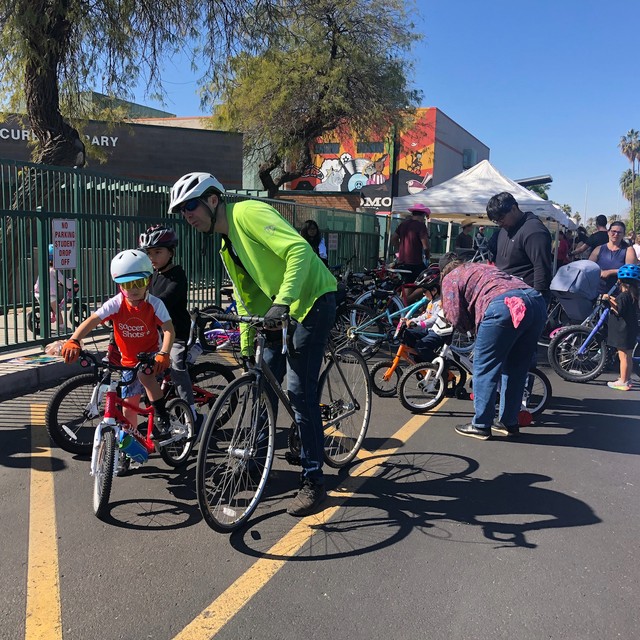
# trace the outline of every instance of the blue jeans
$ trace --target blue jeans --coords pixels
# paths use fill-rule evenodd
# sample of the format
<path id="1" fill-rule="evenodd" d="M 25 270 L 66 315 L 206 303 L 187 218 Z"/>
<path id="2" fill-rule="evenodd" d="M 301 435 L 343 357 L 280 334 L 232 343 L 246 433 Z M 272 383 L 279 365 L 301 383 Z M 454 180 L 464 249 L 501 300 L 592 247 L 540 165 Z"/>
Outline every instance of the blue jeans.
<path id="1" fill-rule="evenodd" d="M 491 428 L 495 415 L 495 405 L 498 383 L 501 382 L 499 420 L 507 426 L 517 426 L 528 371 L 531 365 L 532 357 L 537 348 L 537 342 L 546 320 L 546 307 L 543 297 L 533 289 L 516 289 L 500 295 L 490 303 L 478 328 L 473 359 L 474 425 L 483 428 Z M 504 302 L 504 297 L 520 297 L 526 305 L 526 313 L 518 328 L 514 328 L 509 309 Z"/>
<path id="2" fill-rule="evenodd" d="M 334 293 L 327 293 L 318 299 L 302 322 L 297 324 L 293 336 L 292 352 L 287 352 L 286 359 L 281 352 L 282 344 L 270 343 L 265 350 L 265 360 L 279 382 L 283 380 L 286 368 L 287 378 L 288 394 L 295 416 L 301 443 L 301 460 L 303 478 L 317 484 L 324 484 L 324 478 L 322 469 L 324 452 L 324 436 L 318 396 L 318 380 L 329 333 L 335 322 L 336 308 Z M 277 410 L 277 397 L 270 393 L 271 398 L 275 398 L 274 406 Z"/>

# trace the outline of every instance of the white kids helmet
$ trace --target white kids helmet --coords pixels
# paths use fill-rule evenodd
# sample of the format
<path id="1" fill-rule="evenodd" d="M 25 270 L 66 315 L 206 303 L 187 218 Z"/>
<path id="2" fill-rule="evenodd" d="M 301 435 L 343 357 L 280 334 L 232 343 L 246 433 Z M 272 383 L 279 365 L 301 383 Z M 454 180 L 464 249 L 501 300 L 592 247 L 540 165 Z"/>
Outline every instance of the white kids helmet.
<path id="1" fill-rule="evenodd" d="M 177 180 L 171 189 L 171 196 L 169 208 L 169 213 L 177 213 L 179 206 L 188 200 L 201 197 L 207 191 L 212 190 L 220 194 L 224 194 L 225 190 L 223 185 L 210 173 L 194 172 L 185 175 Z"/>
<path id="2" fill-rule="evenodd" d="M 150 277 L 153 273 L 153 267 L 151 261 L 146 253 L 140 250 L 126 250 L 118 254 L 112 259 L 110 269 L 112 279 L 117 283 L 122 283 L 131 281 L 142 278 Z"/>

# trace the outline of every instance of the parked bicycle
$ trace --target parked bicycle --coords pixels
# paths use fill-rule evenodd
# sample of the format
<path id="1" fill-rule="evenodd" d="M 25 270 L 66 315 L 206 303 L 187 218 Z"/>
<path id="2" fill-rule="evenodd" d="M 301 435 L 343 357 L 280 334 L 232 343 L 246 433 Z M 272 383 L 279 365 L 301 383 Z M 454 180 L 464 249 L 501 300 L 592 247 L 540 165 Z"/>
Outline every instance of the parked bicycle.
<path id="1" fill-rule="evenodd" d="M 79 296 L 79 286 L 78 281 L 74 279 L 72 289 L 66 289 L 65 294 L 58 302 L 58 307 L 62 322 L 60 330 L 66 330 L 67 323 L 70 319 L 73 327 L 78 325 L 90 315 L 86 304 L 82 302 Z M 41 328 L 41 313 L 40 302 L 36 299 L 31 311 L 27 312 L 26 321 L 28 330 L 35 335 L 39 335 Z M 50 309 L 48 314 L 51 324 L 54 325 L 58 321 L 55 315 Z"/>
<path id="2" fill-rule="evenodd" d="M 441 329 L 441 335 L 447 335 L 447 341 L 436 358 L 430 363 L 419 363 L 407 370 L 399 382 L 398 391 L 401 404 L 407 409 L 415 413 L 422 413 L 436 407 L 443 399 L 448 390 L 460 400 L 471 396 L 465 387 L 467 380 L 473 373 L 473 362 L 469 356 L 453 350 L 450 343 L 453 333 L 453 328 L 449 328 L 448 333 Z M 538 368 L 530 368 L 528 375 L 522 401 L 522 410 L 536 416 L 543 412 L 552 396 L 551 384 L 546 375 Z"/>
<path id="3" fill-rule="evenodd" d="M 294 420 L 294 413 L 288 398 L 264 359 L 266 340 L 263 317 L 216 314 L 218 319 L 249 323 L 256 331 L 256 346 L 255 365 L 229 385 L 217 400 L 206 421 L 199 449 L 196 472 L 196 488 L 199 506 L 205 520 L 210 527 L 219 532 L 231 532 L 246 523 L 258 505 L 267 482 L 274 455 L 275 431 L 274 409 L 267 393 L 270 388 Z M 345 467 L 356 457 L 366 435 L 371 411 L 371 391 L 368 369 L 363 357 L 353 348 L 336 351 L 330 339 L 325 358 L 325 365 L 319 380 L 319 400 L 324 429 L 324 458 L 329 467 Z M 283 352 L 288 348 L 288 326 L 286 322 L 283 327 Z M 293 456 L 297 455 L 295 438 L 290 438 Z"/>

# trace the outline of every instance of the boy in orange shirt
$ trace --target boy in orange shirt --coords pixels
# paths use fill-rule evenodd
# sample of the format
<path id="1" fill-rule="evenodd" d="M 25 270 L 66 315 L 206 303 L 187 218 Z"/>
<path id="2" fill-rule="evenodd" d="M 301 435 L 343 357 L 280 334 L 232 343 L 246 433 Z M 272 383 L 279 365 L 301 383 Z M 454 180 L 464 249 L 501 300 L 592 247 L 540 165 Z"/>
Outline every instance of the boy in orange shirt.
<path id="1" fill-rule="evenodd" d="M 143 386 L 156 412 L 154 435 L 158 440 L 168 435 L 170 420 L 157 376 L 170 366 L 170 352 L 175 334 L 170 316 L 163 302 L 147 292 L 153 269 L 152 263 L 144 251 L 128 250 L 115 255 L 111 263 L 111 276 L 119 286 L 121 292 L 106 302 L 86 320 L 79 325 L 62 348 L 62 355 L 66 363 L 73 363 L 78 359 L 81 348 L 80 340 L 85 337 L 98 325 L 108 320 L 112 320 L 115 342 L 121 354 L 122 366 L 134 368 L 138 362 L 137 355 L 142 352 L 152 353 L 157 351 L 153 373 L 149 374 L 138 371 L 138 380 L 133 380 L 133 371 L 123 372 L 123 381 L 128 383 L 122 394 L 134 404 L 139 403 Z M 133 411 L 125 409 L 125 416 L 134 426 L 137 422 L 137 415 Z M 162 346 L 158 352 L 158 326 L 162 332 Z"/>

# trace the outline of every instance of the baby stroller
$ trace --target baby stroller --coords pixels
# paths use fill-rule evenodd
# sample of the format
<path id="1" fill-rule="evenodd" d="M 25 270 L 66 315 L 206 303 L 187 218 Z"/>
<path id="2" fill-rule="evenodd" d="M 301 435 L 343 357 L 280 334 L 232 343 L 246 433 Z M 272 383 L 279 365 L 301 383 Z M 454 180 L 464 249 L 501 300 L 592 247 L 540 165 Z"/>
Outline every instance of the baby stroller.
<path id="1" fill-rule="evenodd" d="M 560 267 L 551 282 L 550 289 L 553 296 L 550 305 L 546 324 L 541 339 L 542 346 L 547 346 L 550 340 L 561 327 L 576 324 L 580 324 L 587 319 L 595 308 L 600 280 L 600 267 L 594 262 L 587 260 L 579 260 Z"/>

